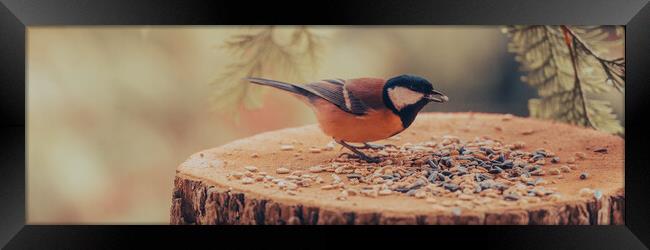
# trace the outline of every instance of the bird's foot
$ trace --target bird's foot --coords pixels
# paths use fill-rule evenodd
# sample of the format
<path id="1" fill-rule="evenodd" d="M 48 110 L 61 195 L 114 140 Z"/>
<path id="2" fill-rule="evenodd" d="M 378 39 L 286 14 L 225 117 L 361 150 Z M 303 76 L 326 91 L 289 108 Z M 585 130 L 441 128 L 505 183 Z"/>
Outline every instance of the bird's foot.
<path id="1" fill-rule="evenodd" d="M 382 161 L 380 157 L 371 157 L 358 150 L 359 149 L 346 143 L 340 140 L 339 144 L 340 144 L 347 148 L 355 154 L 346 153 L 342 153 L 339 157 L 343 155 L 347 155 L 350 158 L 358 158 L 367 162 L 372 163 L 378 163 Z"/>
<path id="2" fill-rule="evenodd" d="M 350 159 L 360 159 L 369 163 L 378 163 L 382 161 L 383 160 L 379 157 L 373 157 L 363 154 L 362 154 L 343 153 L 338 156 L 340 157 L 344 155 L 345 155 Z"/>
<path id="3" fill-rule="evenodd" d="M 375 157 L 365 156 L 365 155 L 361 157 L 361 159 L 369 163 L 378 163 L 382 162 L 382 159 L 379 157 Z"/>

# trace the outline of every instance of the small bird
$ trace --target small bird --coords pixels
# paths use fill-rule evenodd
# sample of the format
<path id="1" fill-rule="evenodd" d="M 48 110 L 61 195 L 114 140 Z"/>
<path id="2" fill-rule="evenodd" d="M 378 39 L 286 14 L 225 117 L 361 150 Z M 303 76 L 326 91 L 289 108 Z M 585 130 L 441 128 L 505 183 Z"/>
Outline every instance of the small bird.
<path id="1" fill-rule="evenodd" d="M 420 110 L 430 102 L 444 103 L 449 100 L 447 96 L 434 88 L 432 84 L 422 77 L 411 75 L 400 75 L 387 80 L 379 78 L 330 79 L 304 84 L 295 84 L 254 77 L 245 79 L 253 83 L 274 87 L 292 93 L 311 106 L 316 115 L 321 130 L 326 134 L 332 137 L 335 141 L 353 152 L 357 157 L 368 162 L 380 162 L 380 158 L 367 156 L 359 149 L 379 149 L 385 146 L 369 144 L 369 142 L 385 139 L 400 133 L 411 125 Z M 365 146 L 354 146 L 348 143 L 361 143 Z"/>

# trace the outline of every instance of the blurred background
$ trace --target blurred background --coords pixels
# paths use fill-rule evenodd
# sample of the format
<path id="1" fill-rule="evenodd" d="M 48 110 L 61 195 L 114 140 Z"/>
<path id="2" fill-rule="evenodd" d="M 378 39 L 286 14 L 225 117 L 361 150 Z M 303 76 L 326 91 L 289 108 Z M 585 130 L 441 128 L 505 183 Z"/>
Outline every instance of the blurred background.
<path id="1" fill-rule="evenodd" d="M 261 28 L 221 26 L 180 27 L 28 27 L 27 90 L 28 127 L 27 202 L 28 224 L 168 224 L 175 168 L 192 153 L 265 131 L 314 123 L 315 119 L 309 108 L 282 92 L 248 89 L 234 79 L 246 53 L 238 53 L 230 42 L 244 39 L 241 35 L 256 34 Z M 310 81 L 329 78 L 388 77 L 406 73 L 424 76 L 452 98 L 448 104 L 428 106 L 426 110 L 443 112 L 466 111 L 509 113 L 522 116 L 528 116 L 527 100 L 536 96 L 536 90 L 520 80 L 519 65 L 507 50 L 507 38 L 498 26 L 392 26 L 388 27 L 309 27 L 309 32 L 320 41 L 312 67 L 300 67 L 297 74 L 282 74 L 275 68 L 257 73 L 280 80 Z M 258 105 L 222 105 L 236 91 L 257 91 L 252 97 Z M 291 43 L 297 27 L 275 27 L 271 37 L 276 44 Z M 619 92 L 604 96 L 612 105 L 620 119 L 624 120 L 623 97 Z"/>

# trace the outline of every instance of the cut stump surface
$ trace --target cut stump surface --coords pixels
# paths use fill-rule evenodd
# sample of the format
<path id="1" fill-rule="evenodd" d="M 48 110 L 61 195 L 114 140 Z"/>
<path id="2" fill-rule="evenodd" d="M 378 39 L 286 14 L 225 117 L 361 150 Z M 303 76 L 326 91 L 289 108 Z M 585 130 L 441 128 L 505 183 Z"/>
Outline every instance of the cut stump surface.
<path id="1" fill-rule="evenodd" d="M 178 167 L 176 171 L 170 218 L 171 224 L 526 224 L 624 224 L 624 140 L 620 137 L 589 129 L 555 122 L 497 114 L 467 113 L 421 113 L 410 128 L 398 135 L 399 139 L 386 140 L 378 142 L 399 145 L 426 141 L 446 135 L 453 135 L 465 140 L 486 136 L 508 143 L 523 141 L 526 145 L 523 150 L 530 151 L 540 148 L 551 150 L 562 159 L 574 157 L 576 152 L 583 152 L 587 158 L 576 162 L 577 169 L 567 173 L 562 173 L 563 178 L 544 176 L 545 180 L 554 182 L 547 185 L 562 194 L 560 199 L 511 206 L 495 203 L 468 209 L 443 209 L 438 205 L 401 194 L 376 197 L 350 196 L 345 200 L 336 199 L 341 190 L 324 190 L 320 187 L 326 183 L 301 188 L 296 192 L 289 192 L 276 188 L 268 188 L 261 182 L 246 184 L 240 179 L 228 177 L 234 173 L 246 173 L 245 166 L 256 166 L 258 171 L 281 177 L 275 170 L 280 167 L 308 172 L 309 167 L 328 164 L 340 154 L 348 151 L 337 145 L 333 150 L 315 153 L 308 150 L 313 147 L 322 148 L 333 140 L 322 133 L 316 125 L 285 129 L 260 134 L 196 153 Z M 582 188 L 602 191 L 601 197 L 579 195 Z M 328 181 L 332 178 L 330 172 L 314 173 Z M 280 145 L 294 145 L 292 150 L 282 150 Z M 583 172 L 589 173 L 589 178 L 582 180 L 578 177 Z M 607 153 L 593 152 L 599 148 L 607 148 Z"/>

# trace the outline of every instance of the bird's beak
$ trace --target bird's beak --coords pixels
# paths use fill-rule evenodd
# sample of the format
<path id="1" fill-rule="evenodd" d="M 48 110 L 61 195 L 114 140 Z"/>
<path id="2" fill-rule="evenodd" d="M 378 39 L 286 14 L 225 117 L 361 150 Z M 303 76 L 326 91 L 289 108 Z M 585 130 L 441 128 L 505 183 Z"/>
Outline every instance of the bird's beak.
<path id="1" fill-rule="evenodd" d="M 449 99 L 446 95 L 436 90 L 433 90 L 431 94 L 426 95 L 425 98 L 430 101 L 441 103 L 447 102 Z"/>

